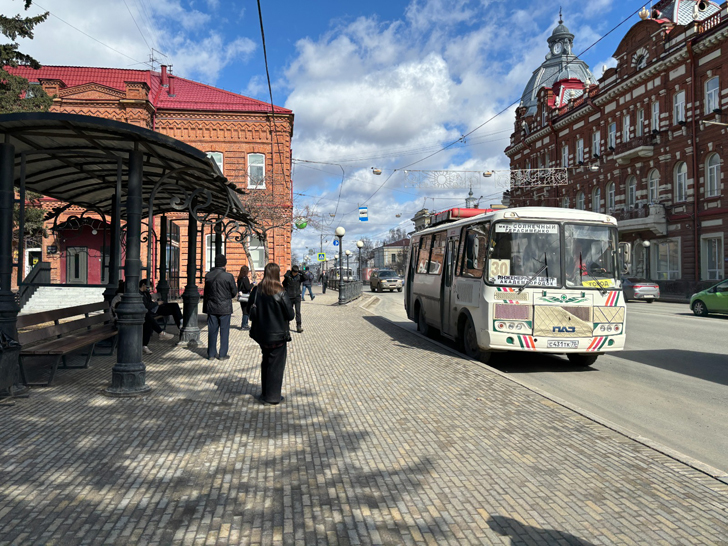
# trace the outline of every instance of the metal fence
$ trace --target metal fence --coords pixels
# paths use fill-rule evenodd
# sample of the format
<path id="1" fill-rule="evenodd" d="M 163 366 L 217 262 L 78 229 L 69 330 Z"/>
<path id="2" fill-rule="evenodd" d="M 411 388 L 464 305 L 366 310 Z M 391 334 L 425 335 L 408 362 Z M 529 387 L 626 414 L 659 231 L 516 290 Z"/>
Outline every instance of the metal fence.
<path id="1" fill-rule="evenodd" d="M 363 288 L 363 283 L 360 281 L 344 281 L 342 284 L 342 294 L 341 292 L 343 302 L 347 303 L 356 299 L 362 296 Z M 328 288 L 338 291 L 339 289 L 339 281 L 334 279 L 330 279 L 327 284 Z"/>

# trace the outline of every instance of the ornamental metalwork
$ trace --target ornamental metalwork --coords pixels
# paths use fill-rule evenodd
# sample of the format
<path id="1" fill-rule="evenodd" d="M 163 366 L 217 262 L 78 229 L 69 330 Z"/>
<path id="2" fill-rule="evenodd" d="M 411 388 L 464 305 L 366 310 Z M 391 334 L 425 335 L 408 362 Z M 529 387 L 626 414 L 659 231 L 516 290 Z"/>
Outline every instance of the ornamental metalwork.
<path id="1" fill-rule="evenodd" d="M 405 171 L 407 186 L 419 188 L 479 188 L 484 181 L 494 183 L 496 187 L 506 190 L 518 188 L 529 188 L 547 186 L 562 186 L 568 184 L 568 170 L 564 168 L 543 168 L 537 169 L 478 171 L 412 170 Z"/>
<path id="2" fill-rule="evenodd" d="M 467 187 L 479 188 L 483 180 L 483 171 L 465 171 L 443 170 L 404 170 L 407 187 L 422 188 L 469 188 Z"/>

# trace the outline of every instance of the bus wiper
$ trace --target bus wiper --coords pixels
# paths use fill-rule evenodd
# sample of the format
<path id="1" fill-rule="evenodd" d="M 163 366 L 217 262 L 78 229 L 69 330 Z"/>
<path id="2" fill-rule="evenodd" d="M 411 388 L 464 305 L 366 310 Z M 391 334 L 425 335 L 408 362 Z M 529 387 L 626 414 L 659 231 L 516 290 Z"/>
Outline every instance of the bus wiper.
<path id="1" fill-rule="evenodd" d="M 548 268 L 547 260 L 546 259 L 546 254 L 544 263 L 538 271 L 533 275 L 521 286 L 519 288 L 517 292 L 519 294 L 537 277 L 545 270 Z"/>
<path id="2" fill-rule="evenodd" d="M 601 295 L 606 295 L 607 291 L 593 275 L 589 272 L 588 268 L 583 267 L 583 264 L 581 252 L 580 253 L 580 274 L 586 273 L 589 278 L 596 283 Z"/>

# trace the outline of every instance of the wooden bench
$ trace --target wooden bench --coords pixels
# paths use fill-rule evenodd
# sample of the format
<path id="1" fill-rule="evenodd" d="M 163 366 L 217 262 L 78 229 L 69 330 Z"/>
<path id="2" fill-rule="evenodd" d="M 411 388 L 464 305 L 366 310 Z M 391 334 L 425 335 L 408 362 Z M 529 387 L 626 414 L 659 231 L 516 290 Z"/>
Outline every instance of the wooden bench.
<path id="1" fill-rule="evenodd" d="M 111 353 L 113 353 L 117 339 L 117 333 L 112 314 L 106 302 L 95 303 L 19 316 L 17 320 L 18 340 L 21 344 L 20 363 L 21 378 L 24 384 L 32 386 L 47 386 L 52 383 L 58 366 L 62 360 L 64 368 L 87 368 L 97 343 L 112 338 Z M 29 383 L 25 374 L 24 359 L 29 357 L 47 357 L 53 360 L 48 382 Z M 88 346 L 90 349 L 82 366 L 68 366 L 65 359 L 68 354 Z M 31 327 L 52 323 L 38 328 Z M 75 317 L 83 317 L 71 320 Z"/>

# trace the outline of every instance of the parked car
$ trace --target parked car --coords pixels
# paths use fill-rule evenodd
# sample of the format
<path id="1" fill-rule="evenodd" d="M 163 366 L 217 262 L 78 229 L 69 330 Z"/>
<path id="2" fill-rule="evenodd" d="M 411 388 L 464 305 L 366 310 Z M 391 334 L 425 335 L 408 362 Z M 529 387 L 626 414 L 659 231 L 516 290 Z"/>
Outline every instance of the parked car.
<path id="1" fill-rule="evenodd" d="M 728 280 L 724 280 L 713 286 L 707 289 L 691 295 L 690 307 L 696 316 L 706 316 L 710 313 L 728 313 Z"/>
<path id="2" fill-rule="evenodd" d="M 632 300 L 643 300 L 651 303 L 660 297 L 660 288 L 656 283 L 644 279 L 633 277 L 623 277 L 622 280 L 623 291 L 625 302 Z"/>
<path id="3" fill-rule="evenodd" d="M 370 287 L 372 292 L 376 291 L 383 292 L 386 288 L 392 292 L 396 289 L 396 290 L 401 292 L 403 284 L 402 279 L 397 273 L 396 271 L 390 270 L 380 270 L 371 272 L 370 281 Z"/>

